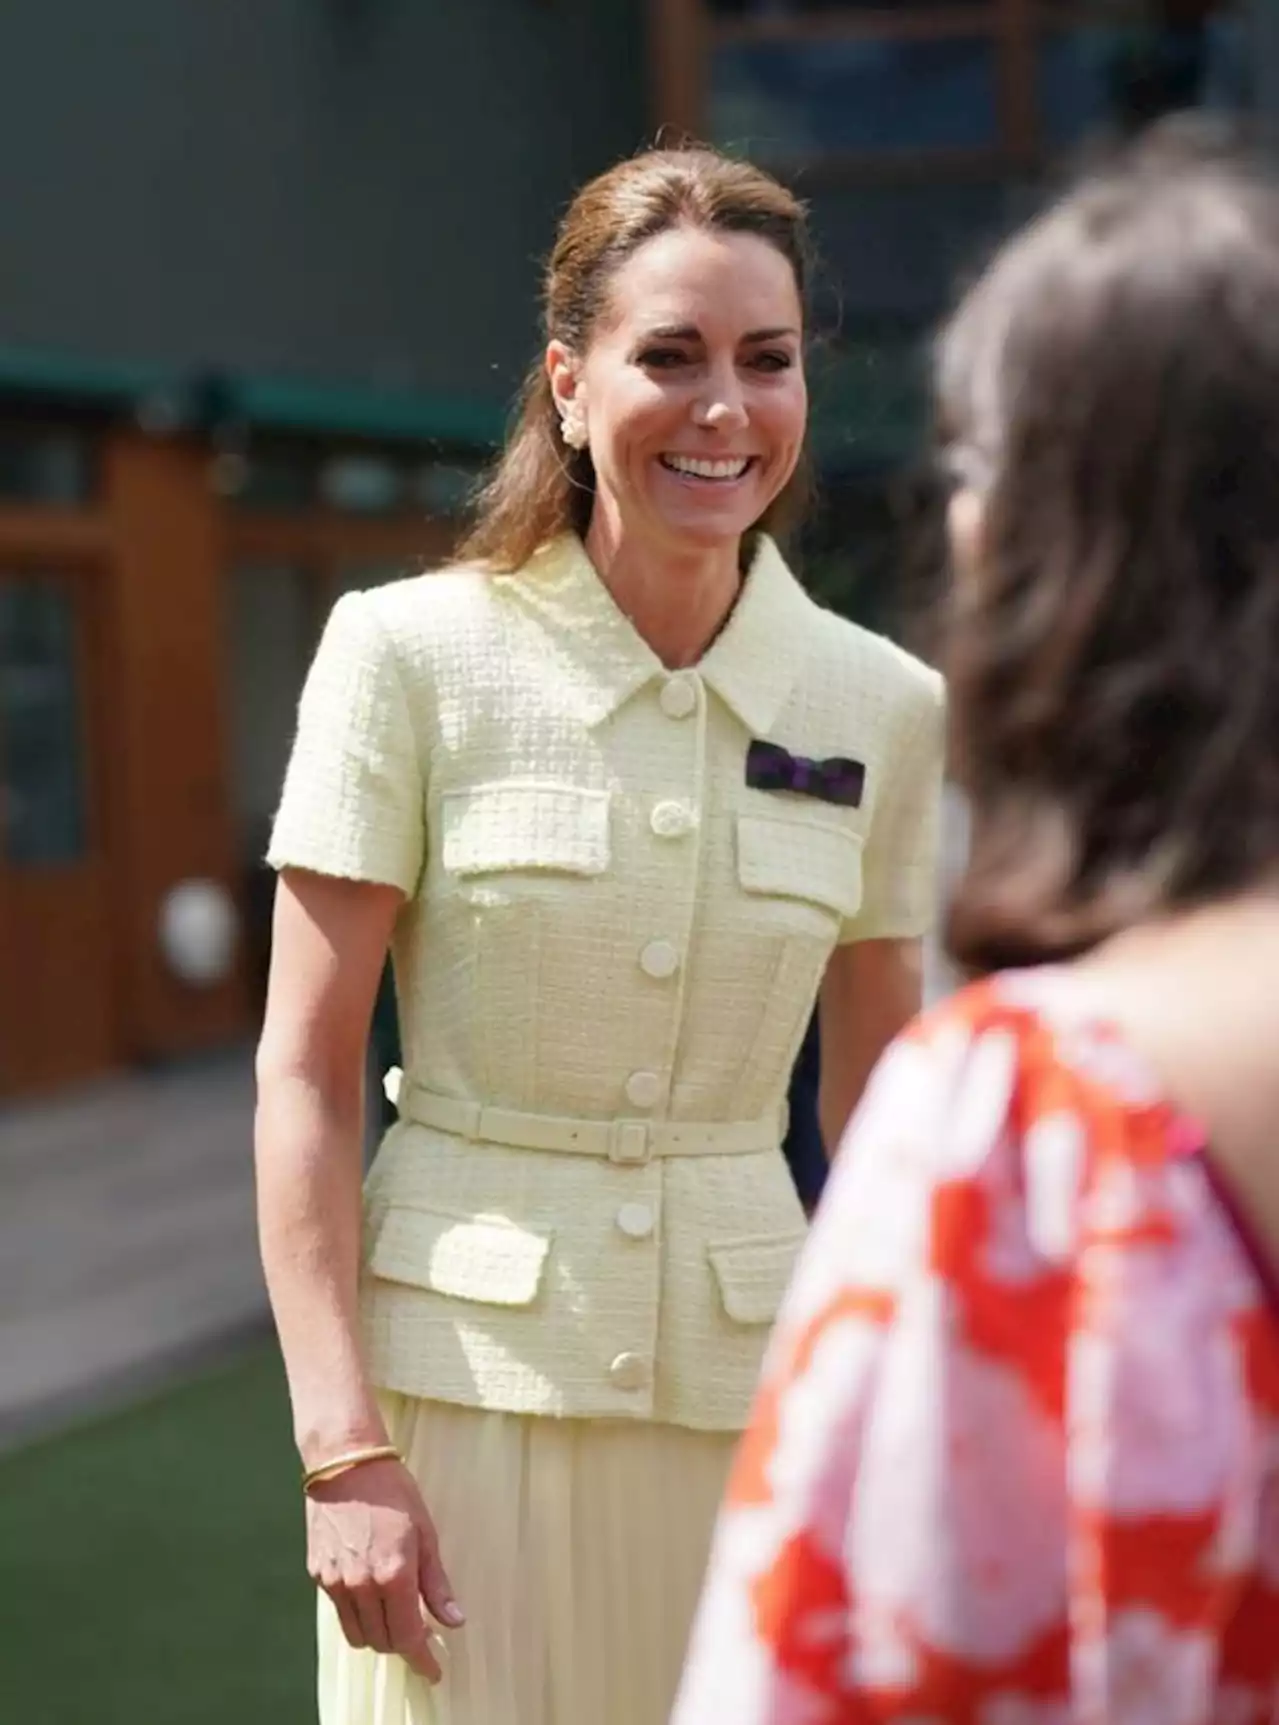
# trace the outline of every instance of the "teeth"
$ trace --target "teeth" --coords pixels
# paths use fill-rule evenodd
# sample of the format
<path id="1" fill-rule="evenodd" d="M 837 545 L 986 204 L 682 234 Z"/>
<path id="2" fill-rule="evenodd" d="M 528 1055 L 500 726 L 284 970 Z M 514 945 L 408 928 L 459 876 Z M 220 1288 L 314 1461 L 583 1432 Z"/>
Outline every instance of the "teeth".
<path id="1" fill-rule="evenodd" d="M 749 465 L 749 457 L 724 460 L 707 460 L 671 454 L 662 456 L 663 464 L 676 472 L 700 478 L 716 480 L 731 480 L 742 476 Z"/>

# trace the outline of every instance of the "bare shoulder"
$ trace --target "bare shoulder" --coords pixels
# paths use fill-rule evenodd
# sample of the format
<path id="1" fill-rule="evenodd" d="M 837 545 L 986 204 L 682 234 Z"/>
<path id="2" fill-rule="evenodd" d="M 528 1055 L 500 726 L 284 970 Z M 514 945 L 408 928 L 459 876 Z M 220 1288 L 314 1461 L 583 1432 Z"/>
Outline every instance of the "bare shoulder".
<path id="1" fill-rule="evenodd" d="M 1212 1074 L 1277 1073 L 1277 918 L 1274 907 L 1257 919 L 1211 909 L 1120 936 L 1058 973 L 1057 992 L 1076 1014 L 1112 1023 L 1134 1046 L 1137 1052 L 1165 1079 L 1173 1099 L 1202 1114 L 1198 1096 L 1186 1093 L 1202 1088 Z"/>

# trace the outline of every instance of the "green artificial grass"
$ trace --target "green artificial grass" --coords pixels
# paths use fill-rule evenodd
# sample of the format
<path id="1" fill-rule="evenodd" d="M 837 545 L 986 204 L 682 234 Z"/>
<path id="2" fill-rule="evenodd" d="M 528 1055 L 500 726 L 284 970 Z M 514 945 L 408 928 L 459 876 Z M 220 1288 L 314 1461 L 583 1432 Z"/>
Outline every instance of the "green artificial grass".
<path id="1" fill-rule="evenodd" d="M 141 1405 L 0 1459 L 0 1717 L 6 1725 L 311 1725 L 314 1720 L 313 1593 L 304 1571 L 300 1495 L 281 1370 L 274 1350 L 265 1345 Z"/>

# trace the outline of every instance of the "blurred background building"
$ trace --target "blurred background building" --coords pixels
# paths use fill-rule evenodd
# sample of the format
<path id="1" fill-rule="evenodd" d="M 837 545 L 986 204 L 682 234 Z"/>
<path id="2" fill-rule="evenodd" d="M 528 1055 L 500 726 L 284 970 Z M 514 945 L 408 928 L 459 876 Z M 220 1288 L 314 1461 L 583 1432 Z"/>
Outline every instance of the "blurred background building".
<path id="1" fill-rule="evenodd" d="M 1184 105 L 1275 110 L 1276 0 L 413 0 L 7 0 L 0 17 L 0 672 L 0 1102 L 247 1037 L 260 1005 L 268 900 L 259 860 L 289 744 L 298 684 L 335 595 L 446 557 L 535 341 L 537 263 L 573 185 L 667 126 L 730 146 L 794 179 L 812 203 L 823 256 L 814 427 L 824 500 L 802 550 L 812 581 L 839 605 L 881 624 L 896 608 L 902 473 L 921 436 L 923 342 L 961 271 L 1020 210 L 1048 169 L 1088 140 Z"/>

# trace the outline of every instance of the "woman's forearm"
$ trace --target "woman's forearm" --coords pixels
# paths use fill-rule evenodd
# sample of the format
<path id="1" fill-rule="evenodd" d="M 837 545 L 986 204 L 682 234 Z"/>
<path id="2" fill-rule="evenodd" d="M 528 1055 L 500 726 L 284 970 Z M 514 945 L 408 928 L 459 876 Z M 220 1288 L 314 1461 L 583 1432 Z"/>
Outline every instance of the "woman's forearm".
<path id="1" fill-rule="evenodd" d="M 849 1121 L 885 1049 L 919 1011 L 921 1004 L 921 952 L 919 940 L 872 940 L 837 949 L 823 982 L 819 1013 L 820 1043 L 819 1124 L 829 1159 L 834 1157 Z"/>
<path id="2" fill-rule="evenodd" d="M 855 1109 L 881 1051 L 879 1042 L 874 1047 L 842 1048 L 839 1063 L 831 1062 L 823 1071 L 819 1081 L 818 1110 L 819 1128 L 829 1162 L 834 1157 L 847 1125 Z"/>
<path id="3" fill-rule="evenodd" d="M 361 1228 L 362 1102 L 358 1080 L 333 1097 L 303 1074 L 260 1072 L 255 1136 L 260 1252 L 289 1382 L 296 1441 L 305 1466 L 315 1465 L 347 1448 L 386 1441 L 385 1429 L 362 1361 L 358 1331 L 357 1296 Z"/>

